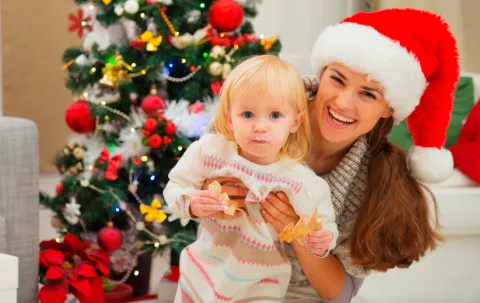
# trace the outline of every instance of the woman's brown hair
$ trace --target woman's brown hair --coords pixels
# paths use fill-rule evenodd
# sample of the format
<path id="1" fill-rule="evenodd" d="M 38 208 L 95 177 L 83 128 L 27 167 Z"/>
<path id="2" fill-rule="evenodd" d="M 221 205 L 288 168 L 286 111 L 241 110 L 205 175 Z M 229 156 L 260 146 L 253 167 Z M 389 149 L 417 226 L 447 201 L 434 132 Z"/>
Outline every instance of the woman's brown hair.
<path id="1" fill-rule="evenodd" d="M 416 180 L 409 172 L 405 153 L 397 146 L 387 141 L 387 137 L 393 126 L 393 118 L 390 117 L 379 121 L 372 131 L 367 136 L 372 155 L 368 173 L 368 187 L 365 201 L 358 215 L 349 243 L 352 262 L 368 270 L 385 271 L 395 267 L 406 268 L 423 256 L 429 250 L 435 249 L 442 238 L 438 231 L 439 226 L 438 217 L 438 208 L 435 198 L 428 188 Z"/>

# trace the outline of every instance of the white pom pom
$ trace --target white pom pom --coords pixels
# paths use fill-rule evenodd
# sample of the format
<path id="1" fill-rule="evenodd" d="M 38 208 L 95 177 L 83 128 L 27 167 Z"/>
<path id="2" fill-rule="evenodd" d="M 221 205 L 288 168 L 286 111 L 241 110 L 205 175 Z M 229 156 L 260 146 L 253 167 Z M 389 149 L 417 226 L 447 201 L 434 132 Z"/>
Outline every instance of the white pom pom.
<path id="1" fill-rule="evenodd" d="M 123 14 L 124 10 L 122 6 L 118 5 L 116 7 L 115 5 L 114 11 L 116 15 L 121 16 Z"/>
<path id="2" fill-rule="evenodd" d="M 411 173 L 416 179 L 423 183 L 432 184 L 443 182 L 453 175 L 454 167 L 453 158 L 450 151 L 445 149 L 430 148 L 414 146 L 410 151 L 408 157 L 408 166 Z"/>
<path id="3" fill-rule="evenodd" d="M 139 4 L 137 0 L 127 0 L 124 5 L 125 12 L 126 12 L 130 14 L 134 14 L 138 12 L 139 8 Z"/>

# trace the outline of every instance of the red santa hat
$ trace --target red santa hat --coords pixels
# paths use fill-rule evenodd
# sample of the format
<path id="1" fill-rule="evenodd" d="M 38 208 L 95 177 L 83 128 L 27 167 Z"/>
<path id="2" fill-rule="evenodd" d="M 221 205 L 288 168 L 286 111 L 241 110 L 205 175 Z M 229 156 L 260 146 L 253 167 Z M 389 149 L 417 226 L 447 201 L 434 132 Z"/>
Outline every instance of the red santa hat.
<path id="1" fill-rule="evenodd" d="M 458 53 L 455 40 L 445 22 L 441 17 L 430 12 L 411 9 L 387 9 L 379 11 L 366 13 L 358 13 L 325 30 L 318 38 L 314 46 L 311 59 L 315 71 L 319 74 L 325 66 L 333 62 L 341 63 L 358 72 L 368 74 L 369 78 L 377 81 L 384 87 L 384 96 L 393 111 L 393 117 L 396 125 L 407 118 L 408 131 L 412 134 L 414 145 L 409 152 L 408 163 L 410 171 L 419 181 L 427 183 L 438 183 L 448 178 L 453 173 L 453 160 L 450 152 L 443 148 L 446 138 L 446 132 L 453 106 L 454 93 L 459 76 Z"/>

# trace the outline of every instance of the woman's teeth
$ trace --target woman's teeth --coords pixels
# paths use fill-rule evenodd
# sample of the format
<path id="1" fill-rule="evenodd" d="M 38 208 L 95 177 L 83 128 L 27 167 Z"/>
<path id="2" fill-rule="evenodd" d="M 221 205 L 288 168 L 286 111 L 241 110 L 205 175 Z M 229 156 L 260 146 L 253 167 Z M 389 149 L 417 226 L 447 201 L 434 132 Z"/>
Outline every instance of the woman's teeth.
<path id="1" fill-rule="evenodd" d="M 343 116 L 337 112 L 335 112 L 332 108 L 328 108 L 328 111 L 332 119 L 332 121 L 340 125 L 351 124 L 355 122 L 355 120 L 351 119 L 348 118 Z"/>

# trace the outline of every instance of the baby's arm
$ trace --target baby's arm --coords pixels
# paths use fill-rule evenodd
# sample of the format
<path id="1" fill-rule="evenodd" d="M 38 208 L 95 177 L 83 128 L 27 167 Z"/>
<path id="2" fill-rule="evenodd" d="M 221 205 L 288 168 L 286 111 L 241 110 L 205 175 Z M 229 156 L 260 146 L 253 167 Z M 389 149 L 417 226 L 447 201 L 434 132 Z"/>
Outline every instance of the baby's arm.
<path id="1" fill-rule="evenodd" d="M 190 207 L 192 196 L 199 190 L 200 190 L 206 178 L 206 171 L 204 168 L 203 161 L 202 144 L 200 140 L 192 143 L 187 149 L 174 168 L 170 172 L 168 176 L 169 180 L 163 192 L 165 200 L 169 207 L 176 215 L 181 217 L 192 218 Z"/>

